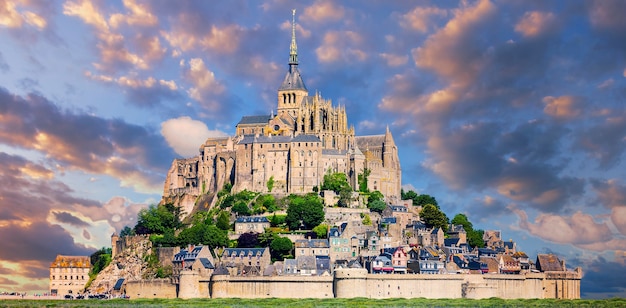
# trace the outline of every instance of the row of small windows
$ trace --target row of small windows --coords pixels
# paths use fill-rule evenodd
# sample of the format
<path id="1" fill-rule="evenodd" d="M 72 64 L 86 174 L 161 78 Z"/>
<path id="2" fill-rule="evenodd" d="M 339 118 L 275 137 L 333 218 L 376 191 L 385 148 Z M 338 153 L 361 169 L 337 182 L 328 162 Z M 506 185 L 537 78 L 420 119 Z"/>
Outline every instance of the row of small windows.
<path id="1" fill-rule="evenodd" d="M 69 278 L 70 276 L 69 280 L 74 280 L 74 277 L 76 277 L 77 280 L 81 280 L 85 280 L 84 276 L 80 276 L 80 279 L 79 278 L 79 276 L 75 276 L 70 275 Z M 63 279 L 68 280 L 68 276 L 66 275 L 64 276 L 59 276 L 59 279 Z M 52 277 L 52 280 L 56 280 L 56 276 L 54 274 Z"/>
<path id="2" fill-rule="evenodd" d="M 309 143 L 307 142 L 303 144 L 305 144 L 305 147 L 314 146 L 319 146 L 319 142 L 313 142 Z M 282 148 L 283 144 L 281 143 L 272 143 L 271 146 L 272 148 L 276 148 L 276 145 L 278 145 L 278 148 Z M 244 144 L 244 149 L 248 149 L 248 144 Z M 300 142 L 298 142 L 298 147 L 302 147 L 302 143 Z M 263 144 L 259 144 L 259 148 L 263 148 Z M 288 148 L 288 144 L 284 144 L 284 148 Z"/>

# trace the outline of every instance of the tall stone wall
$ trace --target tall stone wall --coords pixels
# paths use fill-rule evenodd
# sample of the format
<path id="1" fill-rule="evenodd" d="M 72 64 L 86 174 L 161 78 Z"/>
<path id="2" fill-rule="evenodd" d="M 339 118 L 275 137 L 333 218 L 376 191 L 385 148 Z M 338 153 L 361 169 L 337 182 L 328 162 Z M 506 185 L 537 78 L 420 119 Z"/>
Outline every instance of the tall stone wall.
<path id="1" fill-rule="evenodd" d="M 337 269 L 334 276 L 318 277 L 287 276 L 275 277 L 233 277 L 226 275 L 213 276 L 210 281 L 199 281 L 200 286 L 208 287 L 209 297 L 214 298 L 238 297 L 243 298 L 350 298 L 361 297 L 378 299 L 389 298 L 463 298 L 476 299 L 496 297 L 506 299 L 529 298 L 549 298 L 576 299 L 580 298 L 580 273 L 572 272 L 555 274 L 547 273 L 532 273 L 525 275 L 510 275 L 498 274 L 476 275 L 465 274 L 453 275 L 440 274 L 430 275 L 424 274 L 392 275 L 369 274 L 363 269 Z M 192 291 L 188 293 L 203 297 L 207 297 Z"/>
<path id="2" fill-rule="evenodd" d="M 169 279 L 152 279 L 154 280 L 149 280 L 127 281 L 125 284 L 125 294 L 132 299 L 143 298 L 177 298 L 177 289 L 176 285 L 172 284 Z"/>
<path id="3" fill-rule="evenodd" d="M 201 281 L 200 284 L 209 283 L 210 298 L 228 298 L 232 297 L 247 298 L 333 298 L 333 276 L 313 276 L 307 277 L 295 276 L 255 277 L 233 277 L 226 275 L 213 275 L 210 281 Z"/>

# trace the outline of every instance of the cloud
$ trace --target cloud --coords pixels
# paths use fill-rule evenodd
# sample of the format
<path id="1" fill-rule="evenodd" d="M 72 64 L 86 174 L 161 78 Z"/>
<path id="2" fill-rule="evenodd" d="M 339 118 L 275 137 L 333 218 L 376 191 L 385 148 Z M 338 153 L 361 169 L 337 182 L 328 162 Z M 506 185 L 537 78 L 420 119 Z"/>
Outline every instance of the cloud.
<path id="1" fill-rule="evenodd" d="M 4 26 L 10 28 L 20 28 L 27 24 L 39 30 L 45 29 L 48 24 L 46 19 L 36 12 L 29 10 L 31 8 L 28 1 L 0 1 L 0 26 Z"/>
<path id="2" fill-rule="evenodd" d="M 132 26 L 155 26 L 158 22 L 158 18 L 151 12 L 147 4 L 140 4 L 133 0 L 124 0 L 123 2 L 124 6 L 131 12 L 128 14 L 123 14 L 117 13 L 110 15 L 109 22 L 112 27 L 116 28 L 124 24 Z"/>
<path id="3" fill-rule="evenodd" d="M 161 123 L 161 133 L 171 148 L 178 154 L 184 157 L 190 157 L 199 155 L 199 147 L 205 142 L 207 138 L 214 137 L 226 137 L 227 134 L 218 130 L 209 130 L 205 123 L 189 118 L 191 117 L 183 116 L 185 117 L 174 118 Z"/>
<path id="4" fill-rule="evenodd" d="M 525 211 L 513 207 L 512 210 L 520 219 L 519 226 L 524 230 L 528 231 L 530 234 L 548 241 L 564 244 L 569 244 L 583 248 L 599 251 L 610 249 L 626 249 L 626 239 L 615 238 L 606 222 L 596 223 L 595 219 L 590 215 L 577 211 L 571 216 L 563 216 L 551 214 L 541 214 L 536 217 L 534 223 L 528 221 L 528 217 Z"/>
<path id="5" fill-rule="evenodd" d="M 608 298 L 615 297 L 626 297 L 626 288 L 623 283 L 623 279 L 626 275 L 626 266 L 616 262 L 608 261 L 600 255 L 598 257 L 584 265 L 584 276 L 581 282 L 581 294 L 583 298 L 595 298 L 604 297 Z"/>
<path id="6" fill-rule="evenodd" d="M 400 22 L 400 25 L 406 28 L 414 30 L 420 32 L 424 33 L 428 31 L 431 27 L 429 23 L 431 17 L 444 17 L 448 14 L 447 10 L 435 7 L 424 7 L 418 6 L 409 12 L 403 15 Z"/>
<path id="7" fill-rule="evenodd" d="M 179 90 L 179 85 L 173 80 L 157 79 L 151 76 L 144 79 L 139 78 L 135 76 L 124 76 L 116 77 L 108 75 L 96 74 L 86 70 L 85 75 L 87 78 L 108 84 L 116 84 L 123 88 L 128 98 L 129 103 L 141 107 L 155 107 L 165 100 L 173 100 L 181 97 Z"/>
<path id="8" fill-rule="evenodd" d="M 194 58 L 189 61 L 188 66 L 184 68 L 184 73 L 185 79 L 193 85 L 188 91 L 189 96 L 200 103 L 203 108 L 212 113 L 218 113 L 222 110 L 223 106 L 217 99 L 225 91 L 225 87 L 216 78 L 214 72 L 213 72 L 207 68 L 203 60 L 199 58 Z"/>
<path id="9" fill-rule="evenodd" d="M 146 29 L 157 25 L 158 20 L 149 10 L 147 5 L 139 4 L 132 0 L 124 0 L 124 9 L 130 12 L 128 14 L 118 13 L 109 14 L 111 18 L 107 19 L 107 12 L 91 0 L 66 1 L 63 6 L 63 13 L 68 16 L 75 16 L 81 19 L 85 23 L 94 27 L 96 33 L 95 37 L 98 41 L 96 45 L 100 53 L 100 63 L 92 63 L 96 69 L 106 72 L 113 72 L 129 68 L 144 70 L 150 69 L 150 64 L 161 60 L 165 55 L 167 50 L 161 46 L 159 38 L 145 34 Z M 120 29 L 122 25 L 132 26 L 135 35 L 132 40 L 127 40 Z"/>
<path id="10" fill-rule="evenodd" d="M 577 137 L 575 147 L 586 152 L 592 158 L 598 161 L 600 168 L 608 168 L 614 166 L 619 163 L 626 149 L 626 136 L 624 133 L 626 130 L 626 110 L 622 109 L 620 110 L 611 110 L 608 114 L 604 115 L 600 118 L 601 121 L 593 124 L 588 128 L 583 130 Z"/>
<path id="11" fill-rule="evenodd" d="M 622 206 L 626 206 L 626 186 L 620 184 L 620 181 L 615 179 L 603 180 L 595 179 L 591 179 L 590 182 L 595 192 L 598 196 L 599 201 L 604 207 L 608 208 L 612 208 Z"/>
<path id="12" fill-rule="evenodd" d="M 62 110 L 42 96 L 30 95 L 24 98 L 10 94 L 5 89 L 0 89 L 0 116 L 3 120 L 0 124 L 0 141 L 10 145 L 43 153 L 48 158 L 66 167 L 95 174 L 107 174 L 119 179 L 123 185 L 127 185 L 139 191 L 150 192 L 159 191 L 166 165 L 170 163 L 170 153 L 163 139 L 146 128 L 126 123 L 121 120 L 108 120 L 81 113 L 72 113 Z"/>
<path id="13" fill-rule="evenodd" d="M 543 98 L 543 102 L 547 105 L 544 108 L 544 112 L 549 115 L 555 118 L 560 119 L 573 119 L 577 118 L 583 114 L 584 106 L 584 101 L 580 97 L 568 96 L 563 96 L 557 97 L 547 96 Z"/>
<path id="14" fill-rule="evenodd" d="M 304 21 L 310 21 L 316 23 L 321 23 L 337 21 L 341 20 L 346 15 L 345 8 L 339 5 L 335 2 L 326 0 L 316 0 L 312 5 L 305 8 L 303 14 L 301 18 Z"/>
<path id="15" fill-rule="evenodd" d="M 465 86 L 474 80 L 484 64 L 484 58 L 479 54 L 483 52 L 476 48 L 476 44 L 472 42 L 473 36 L 468 34 L 477 31 L 486 25 L 485 21 L 496 13 L 496 8 L 490 1 L 482 0 L 474 6 L 459 9 L 454 12 L 454 18 L 447 23 L 445 27 L 430 36 L 422 46 L 413 50 L 413 56 L 418 67 L 431 70 L 451 81 L 453 86 Z"/>
<path id="16" fill-rule="evenodd" d="M 365 61 L 368 57 L 365 51 L 354 47 L 361 45 L 363 41 L 363 37 L 356 32 L 350 31 L 329 31 L 324 36 L 323 41 L 321 46 L 314 50 L 319 62 L 326 63 L 330 63 L 340 61 L 340 60 L 348 62 L 357 61 Z"/>
<path id="17" fill-rule="evenodd" d="M 60 211 L 53 211 L 52 213 L 54 217 L 57 221 L 69 224 L 78 227 L 88 227 L 89 225 L 88 223 L 75 216 L 68 212 Z"/>
<path id="18" fill-rule="evenodd" d="M 385 53 L 381 53 L 380 56 L 382 59 L 386 61 L 388 66 L 392 66 L 392 67 L 405 65 L 408 61 L 408 56 L 406 55 L 397 55 Z"/>
<path id="19" fill-rule="evenodd" d="M 518 22 L 515 26 L 515 31 L 516 31 L 527 37 L 534 37 L 542 35 L 547 32 L 551 32 L 555 30 L 556 22 L 556 16 L 550 12 L 545 12 L 533 11 L 531 12 L 526 12 L 522 18 Z"/>

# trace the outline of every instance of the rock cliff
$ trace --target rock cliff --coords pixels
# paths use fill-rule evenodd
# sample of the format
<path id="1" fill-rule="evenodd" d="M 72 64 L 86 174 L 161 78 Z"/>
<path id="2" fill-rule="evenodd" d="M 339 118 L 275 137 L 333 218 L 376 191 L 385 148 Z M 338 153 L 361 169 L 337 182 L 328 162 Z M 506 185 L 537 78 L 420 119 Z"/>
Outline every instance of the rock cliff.
<path id="1" fill-rule="evenodd" d="M 147 256 L 152 254 L 152 244 L 147 237 L 138 238 L 136 241 L 133 241 L 128 245 L 112 259 L 111 263 L 101 271 L 91 284 L 87 290 L 91 293 L 101 293 L 106 292 L 112 289 L 118 279 L 123 278 L 129 281 L 140 280 L 145 277 L 146 273 L 150 271 L 147 260 Z"/>

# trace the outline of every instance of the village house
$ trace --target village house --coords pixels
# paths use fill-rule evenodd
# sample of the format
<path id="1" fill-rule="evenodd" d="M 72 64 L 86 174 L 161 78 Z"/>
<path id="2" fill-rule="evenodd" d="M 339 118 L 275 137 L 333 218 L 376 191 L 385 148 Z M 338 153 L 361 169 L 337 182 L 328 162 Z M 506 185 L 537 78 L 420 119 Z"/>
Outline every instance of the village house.
<path id="1" fill-rule="evenodd" d="M 329 256 L 330 252 L 329 242 L 328 239 L 299 239 L 294 243 L 295 257 L 297 258 L 300 256 Z"/>
<path id="2" fill-rule="evenodd" d="M 51 294 L 55 294 L 62 295 L 71 294 L 75 295 L 79 293 L 84 289 L 86 284 L 89 279 L 89 272 L 91 269 L 91 265 L 89 256 L 73 256 L 57 255 L 55 259 L 50 266 L 50 280 L 49 289 Z"/>
<path id="3" fill-rule="evenodd" d="M 240 216 L 235 221 L 235 233 L 239 235 L 250 232 L 255 233 L 263 233 L 266 229 L 270 227 L 270 222 L 267 217 L 263 216 Z"/>
<path id="4" fill-rule="evenodd" d="M 265 247 L 266 248 L 224 248 L 221 256 L 218 252 L 214 252 L 220 259 L 221 264 L 226 267 L 231 275 L 251 275 L 252 273 L 261 275 L 266 267 L 270 265 L 271 259 L 269 248 Z"/>
<path id="5" fill-rule="evenodd" d="M 172 278 L 174 283 L 179 283 L 181 270 L 192 270 L 197 272 L 203 277 L 208 277 L 213 273 L 215 263 L 209 246 L 198 245 L 200 246 L 191 246 L 185 249 L 181 249 L 174 257 L 172 261 Z"/>

